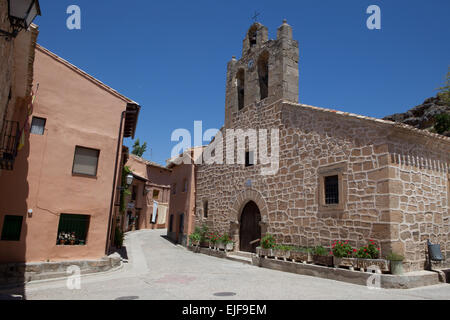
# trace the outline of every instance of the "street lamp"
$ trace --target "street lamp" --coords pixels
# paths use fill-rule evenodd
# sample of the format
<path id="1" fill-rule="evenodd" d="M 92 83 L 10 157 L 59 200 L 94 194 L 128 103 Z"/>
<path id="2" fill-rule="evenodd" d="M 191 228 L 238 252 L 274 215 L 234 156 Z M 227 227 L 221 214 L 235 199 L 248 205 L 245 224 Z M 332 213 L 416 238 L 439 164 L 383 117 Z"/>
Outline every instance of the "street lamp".
<path id="1" fill-rule="evenodd" d="M 134 178 L 132 174 L 128 174 L 126 178 L 127 185 L 131 185 L 133 181 Z"/>
<path id="2" fill-rule="evenodd" d="M 134 177 L 131 173 L 127 175 L 125 179 L 126 185 L 127 186 L 121 186 L 116 189 L 120 190 L 127 190 L 129 186 L 133 183 Z"/>
<path id="3" fill-rule="evenodd" d="M 22 29 L 27 29 L 36 17 L 37 15 L 41 15 L 40 5 L 38 0 L 8 0 L 8 13 L 11 26 L 14 30 L 12 32 L 8 32 L 0 29 L 0 35 L 6 36 L 11 38 L 15 38 Z"/>

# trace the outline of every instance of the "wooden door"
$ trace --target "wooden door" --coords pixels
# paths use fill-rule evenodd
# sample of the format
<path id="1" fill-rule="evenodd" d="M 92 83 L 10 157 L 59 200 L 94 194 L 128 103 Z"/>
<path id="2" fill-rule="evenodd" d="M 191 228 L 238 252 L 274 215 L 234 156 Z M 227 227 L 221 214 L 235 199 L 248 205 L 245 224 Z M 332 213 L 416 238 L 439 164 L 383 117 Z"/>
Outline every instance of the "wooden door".
<path id="1" fill-rule="evenodd" d="M 256 203 L 251 201 L 245 205 L 241 216 L 240 227 L 240 251 L 252 252 L 256 252 L 256 247 L 260 243 L 256 242 L 252 244 L 250 242 L 261 238 L 261 229 L 259 224 L 261 220 L 260 213 Z"/>

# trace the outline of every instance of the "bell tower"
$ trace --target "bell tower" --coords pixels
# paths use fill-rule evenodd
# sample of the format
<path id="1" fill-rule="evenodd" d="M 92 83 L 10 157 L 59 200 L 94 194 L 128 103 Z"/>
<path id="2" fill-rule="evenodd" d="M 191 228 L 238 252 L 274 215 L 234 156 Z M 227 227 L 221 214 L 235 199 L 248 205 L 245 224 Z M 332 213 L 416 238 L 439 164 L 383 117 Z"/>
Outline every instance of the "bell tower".
<path id="1" fill-rule="evenodd" d="M 234 117 L 241 112 L 246 112 L 246 106 L 257 103 L 258 107 L 270 104 L 278 100 L 283 99 L 294 102 L 298 102 L 299 87 L 298 83 L 299 79 L 298 65 L 299 55 L 298 41 L 292 39 L 292 27 L 284 20 L 282 25 L 278 28 L 276 40 L 268 40 L 268 29 L 257 21 L 250 27 L 243 41 L 242 56 L 238 61 L 234 56 L 228 63 L 227 70 L 225 112 L 225 128 L 231 128 Z"/>

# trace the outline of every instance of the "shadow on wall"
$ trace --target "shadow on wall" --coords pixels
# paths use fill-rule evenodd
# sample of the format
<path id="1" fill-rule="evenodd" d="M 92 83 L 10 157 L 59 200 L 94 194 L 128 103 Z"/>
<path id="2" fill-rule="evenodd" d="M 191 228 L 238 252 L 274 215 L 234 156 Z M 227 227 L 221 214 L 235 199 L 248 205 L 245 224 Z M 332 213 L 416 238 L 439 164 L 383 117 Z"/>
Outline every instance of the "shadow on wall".
<path id="1" fill-rule="evenodd" d="M 26 259 L 26 244 L 28 228 L 33 217 L 32 213 L 28 213 L 27 199 L 29 194 L 29 187 L 27 179 L 29 166 L 28 165 L 30 149 L 29 140 L 29 133 L 26 133 L 25 144 L 18 153 L 11 171 L 3 170 L 0 175 L 0 242 L 0 300 L 17 300 L 26 299 L 24 282 L 26 281 L 25 272 L 27 271 L 25 263 Z M 22 124 L 25 117 L 26 108 L 21 108 L 21 112 L 15 117 Z M 9 288 L 6 292 L 2 288 Z"/>

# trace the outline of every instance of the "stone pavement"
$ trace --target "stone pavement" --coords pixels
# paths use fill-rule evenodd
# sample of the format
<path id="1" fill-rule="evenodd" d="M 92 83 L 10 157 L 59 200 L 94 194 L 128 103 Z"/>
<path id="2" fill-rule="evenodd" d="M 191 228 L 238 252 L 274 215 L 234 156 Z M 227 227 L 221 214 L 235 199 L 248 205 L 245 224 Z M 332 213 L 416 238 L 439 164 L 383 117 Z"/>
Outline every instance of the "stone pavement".
<path id="1" fill-rule="evenodd" d="M 81 280 L 81 289 L 69 290 L 66 285 L 67 280 L 57 280 L 29 283 L 23 288 L 0 291 L 0 298 L 23 298 L 32 300 L 41 299 L 47 300 L 60 299 L 69 300 L 90 299 L 111 300 L 142 299 L 185 299 L 190 300 L 207 299 L 315 299 L 441 299 L 450 299 L 450 284 L 444 284 L 414 289 L 402 290 L 370 289 L 366 287 L 330 280 L 282 272 L 258 267 L 237 262 L 191 252 L 180 246 L 173 244 L 164 238 L 166 230 L 142 230 L 126 234 L 125 244 L 129 260 L 120 271 L 83 276 Z M 235 294 L 230 296 L 226 293 Z"/>

